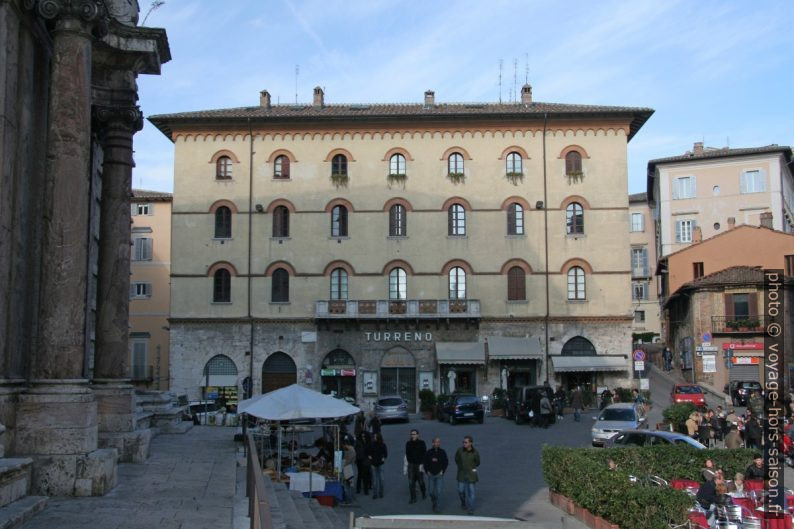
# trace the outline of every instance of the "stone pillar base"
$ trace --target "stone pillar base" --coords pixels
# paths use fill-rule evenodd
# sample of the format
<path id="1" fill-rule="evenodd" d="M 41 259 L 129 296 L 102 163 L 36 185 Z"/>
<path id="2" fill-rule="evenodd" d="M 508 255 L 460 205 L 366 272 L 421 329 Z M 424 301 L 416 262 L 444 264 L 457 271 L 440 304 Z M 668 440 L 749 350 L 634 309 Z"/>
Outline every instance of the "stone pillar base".
<path id="1" fill-rule="evenodd" d="M 136 428 L 136 411 L 135 390 L 133 386 L 116 380 L 96 381 L 91 386 L 97 402 L 97 416 L 99 432 L 133 432 Z"/>
<path id="2" fill-rule="evenodd" d="M 119 462 L 141 463 L 146 461 L 149 455 L 150 445 L 152 437 L 152 431 L 149 429 L 143 429 L 130 432 L 99 432 L 99 446 L 103 448 L 115 448 L 118 452 L 118 458 Z"/>
<path id="3" fill-rule="evenodd" d="M 65 455 L 33 456 L 33 465 L 31 491 L 33 495 L 62 496 L 100 496 L 105 494 L 115 487 L 118 479 L 117 470 L 117 462 L 118 456 L 115 448 L 95 450 L 83 455 Z"/>

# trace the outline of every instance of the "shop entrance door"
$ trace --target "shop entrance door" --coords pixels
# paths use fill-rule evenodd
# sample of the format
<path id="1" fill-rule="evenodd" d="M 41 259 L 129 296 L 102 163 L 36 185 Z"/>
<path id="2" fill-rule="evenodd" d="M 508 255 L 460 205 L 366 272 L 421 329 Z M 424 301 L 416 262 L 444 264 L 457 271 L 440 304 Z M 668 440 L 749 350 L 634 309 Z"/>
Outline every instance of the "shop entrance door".
<path id="1" fill-rule="evenodd" d="M 262 394 L 297 383 L 297 371 L 295 363 L 290 356 L 282 352 L 277 352 L 270 355 L 263 364 L 262 373 Z"/>
<path id="2" fill-rule="evenodd" d="M 405 367 L 383 367 L 381 370 L 381 395 L 399 395 L 406 401 L 409 413 L 416 413 L 416 369 Z"/>

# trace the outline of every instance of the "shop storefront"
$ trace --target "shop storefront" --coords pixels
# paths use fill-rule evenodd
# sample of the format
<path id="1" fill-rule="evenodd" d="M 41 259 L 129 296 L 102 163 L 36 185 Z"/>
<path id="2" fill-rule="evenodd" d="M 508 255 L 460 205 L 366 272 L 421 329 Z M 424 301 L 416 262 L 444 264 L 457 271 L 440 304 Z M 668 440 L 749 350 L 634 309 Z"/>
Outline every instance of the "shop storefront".
<path id="1" fill-rule="evenodd" d="M 630 368 L 628 355 L 599 355 L 590 341 L 585 338 L 579 336 L 571 339 L 563 346 L 561 355 L 551 357 L 555 380 L 565 389 L 569 391 L 578 386 L 591 395 L 596 393 L 602 387 L 614 388 L 618 380 L 623 380 L 628 377 Z"/>
<path id="2" fill-rule="evenodd" d="M 220 406 L 226 406 L 233 405 L 236 410 L 237 396 L 237 383 L 238 371 L 236 365 L 228 356 L 222 355 L 216 355 L 209 360 L 205 365 L 203 372 L 203 377 L 201 385 L 203 389 L 202 393 L 205 400 L 210 400 L 215 401 Z"/>
<path id="3" fill-rule="evenodd" d="M 488 357 L 500 374 L 500 379 L 498 387 L 508 390 L 519 386 L 536 385 L 539 378 L 539 371 L 543 356 L 538 337 L 527 338 L 497 337 L 490 337 L 488 341 Z"/>
<path id="4" fill-rule="evenodd" d="M 409 412 L 416 412 L 417 390 L 416 362 L 412 353 L 406 349 L 398 347 L 387 352 L 383 357 L 380 368 L 380 376 L 381 380 L 380 391 L 380 396 L 400 395 L 406 402 Z"/>
<path id="5" fill-rule="evenodd" d="M 342 349 L 336 349 L 326 355 L 322 362 L 320 374 L 321 376 L 321 393 L 328 394 L 341 398 L 347 398 L 356 401 L 357 373 L 355 361 L 351 355 L 346 351 Z"/>
<path id="6" fill-rule="evenodd" d="M 729 366 L 728 381 L 751 381 L 762 382 L 763 370 L 764 343 L 735 343 L 731 342 L 722 344 L 723 350 L 723 355 L 727 360 L 726 364 Z"/>
<path id="7" fill-rule="evenodd" d="M 437 360 L 439 371 L 440 394 L 449 394 L 455 392 L 471 393 L 476 395 L 478 390 L 477 383 L 479 373 L 485 366 L 485 353 L 484 342 L 439 342 L 435 343 Z"/>
<path id="8" fill-rule="evenodd" d="M 297 383 L 297 371 L 295 362 L 290 356 L 283 352 L 275 352 L 267 357 L 262 368 L 262 394 L 275 390 Z"/>

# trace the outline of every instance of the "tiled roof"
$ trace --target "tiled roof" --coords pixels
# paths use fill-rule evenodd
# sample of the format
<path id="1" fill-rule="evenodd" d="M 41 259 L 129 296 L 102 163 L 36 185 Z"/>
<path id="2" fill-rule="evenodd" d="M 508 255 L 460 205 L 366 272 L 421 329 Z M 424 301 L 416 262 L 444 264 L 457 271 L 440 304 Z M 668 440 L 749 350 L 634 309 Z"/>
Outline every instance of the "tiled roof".
<path id="1" fill-rule="evenodd" d="M 171 193 L 148 190 L 136 189 L 132 189 L 132 200 L 138 199 L 157 200 L 164 200 L 162 201 L 172 200 L 173 196 Z"/>
<path id="2" fill-rule="evenodd" d="M 763 226 L 743 224 L 739 224 L 735 228 L 726 230 L 711 237 L 698 242 L 692 243 L 682 248 L 664 256 L 659 259 L 661 261 L 667 261 L 671 257 L 678 254 L 689 251 L 696 247 L 710 242 L 718 238 L 724 237 L 737 234 L 737 230 L 765 230 L 781 236 L 787 236 L 792 237 L 792 244 L 794 244 L 794 234 L 777 230 Z M 763 236 L 767 234 L 758 234 Z"/>
<path id="3" fill-rule="evenodd" d="M 647 195 L 646 191 L 641 193 L 629 194 L 629 202 L 632 203 L 647 202 Z"/>
<path id="4" fill-rule="evenodd" d="M 764 275 L 763 271 L 760 267 L 742 266 L 734 266 L 709 274 L 688 282 L 682 285 L 681 289 L 687 288 L 692 289 L 701 287 L 739 285 L 758 284 L 764 282 Z"/>
<path id="5" fill-rule="evenodd" d="M 700 154 L 696 154 L 692 152 L 688 152 L 682 155 L 656 159 L 648 161 L 649 169 L 653 165 L 683 161 L 720 158 L 725 157 L 748 156 L 748 155 L 772 153 L 780 152 L 786 155 L 790 161 L 792 153 L 791 147 L 773 144 L 768 146 L 747 148 L 739 148 L 733 149 L 729 148 L 713 149 L 707 148 Z"/>
<path id="6" fill-rule="evenodd" d="M 499 119 L 503 120 L 520 119 L 543 120 L 546 115 L 550 118 L 567 118 L 628 117 L 632 119 L 630 129 L 629 140 L 653 113 L 653 109 L 633 107 L 581 105 L 535 102 L 529 104 L 513 103 L 455 103 L 427 105 L 421 104 L 333 104 L 321 106 L 305 105 L 274 105 L 269 107 L 257 106 L 155 115 L 147 119 L 171 139 L 172 125 L 194 123 L 245 123 L 249 119 L 254 123 L 284 123 L 370 121 L 392 121 L 413 120 L 418 121 Z"/>

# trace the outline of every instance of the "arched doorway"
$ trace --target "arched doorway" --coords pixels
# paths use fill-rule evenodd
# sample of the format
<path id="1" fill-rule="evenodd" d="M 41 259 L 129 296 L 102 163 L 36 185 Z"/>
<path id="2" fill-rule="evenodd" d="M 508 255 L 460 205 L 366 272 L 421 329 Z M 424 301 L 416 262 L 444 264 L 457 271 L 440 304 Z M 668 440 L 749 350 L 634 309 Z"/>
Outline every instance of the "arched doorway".
<path id="1" fill-rule="evenodd" d="M 290 356 L 282 352 L 276 352 L 267 357 L 263 365 L 262 372 L 262 393 L 267 393 L 274 390 L 297 383 L 297 373 L 296 364 Z"/>
<path id="2" fill-rule="evenodd" d="M 339 397 L 356 399 L 356 374 L 357 376 L 355 361 L 351 355 L 346 351 L 342 349 L 335 349 L 326 355 L 322 363 L 321 370 L 321 391 L 325 394 L 329 394 Z"/>
<path id="3" fill-rule="evenodd" d="M 596 373 L 591 371 L 572 371 L 560 373 L 562 386 L 568 390 L 572 390 L 575 386 L 580 386 L 586 395 L 594 393 L 596 389 Z M 589 340 L 581 336 L 577 336 L 568 340 L 563 346 L 561 353 L 562 356 L 595 356 L 597 353 L 595 348 Z"/>
<path id="4" fill-rule="evenodd" d="M 231 411 L 236 409 L 238 398 L 238 390 L 237 383 L 238 371 L 233 360 L 225 355 L 220 354 L 212 357 L 205 365 L 203 372 L 202 384 L 204 387 L 204 398 L 208 400 L 215 400 L 219 408 L 224 407 Z"/>
<path id="5" fill-rule="evenodd" d="M 385 354 L 381 362 L 380 374 L 381 378 L 380 391 L 380 396 L 397 395 L 403 397 L 407 404 L 409 412 L 416 412 L 417 389 L 415 359 L 413 355 L 405 349 L 395 348 Z"/>

